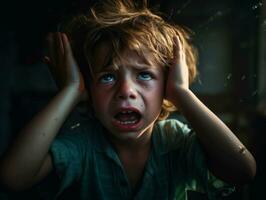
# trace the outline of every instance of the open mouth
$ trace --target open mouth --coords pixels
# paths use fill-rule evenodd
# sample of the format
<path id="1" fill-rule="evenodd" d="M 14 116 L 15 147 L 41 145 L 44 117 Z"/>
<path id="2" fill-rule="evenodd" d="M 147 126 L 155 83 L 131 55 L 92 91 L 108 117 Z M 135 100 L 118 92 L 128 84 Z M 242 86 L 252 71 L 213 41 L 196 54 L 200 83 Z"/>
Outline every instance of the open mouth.
<path id="1" fill-rule="evenodd" d="M 125 111 L 118 112 L 114 117 L 117 123 L 118 123 L 122 125 L 132 125 L 137 124 L 140 120 L 141 119 L 141 115 L 138 111 L 128 110 L 123 110 Z"/>

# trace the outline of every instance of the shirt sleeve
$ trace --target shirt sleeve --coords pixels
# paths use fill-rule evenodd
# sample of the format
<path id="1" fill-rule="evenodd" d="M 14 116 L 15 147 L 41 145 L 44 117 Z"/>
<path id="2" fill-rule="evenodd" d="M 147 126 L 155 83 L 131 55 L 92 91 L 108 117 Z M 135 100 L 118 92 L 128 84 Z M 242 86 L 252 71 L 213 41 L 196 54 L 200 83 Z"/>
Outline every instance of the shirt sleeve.
<path id="1" fill-rule="evenodd" d="M 207 194 L 209 199 L 219 199 L 226 196 L 230 195 L 234 190 L 234 186 L 230 185 L 214 176 L 209 170 L 208 170 L 206 162 L 207 164 L 206 158 L 198 141 L 196 137 L 194 132 L 191 131 L 188 135 L 187 137 L 186 146 L 187 153 L 185 157 L 186 157 L 186 162 L 187 172 L 189 179 L 189 181 L 187 185 L 187 189 L 190 190 L 195 191 L 202 192 Z"/>
<path id="2" fill-rule="evenodd" d="M 65 189 L 69 187 L 75 182 L 79 179 L 82 173 L 82 164 L 84 156 L 86 152 L 85 147 L 88 146 L 87 142 L 88 138 L 85 135 L 89 133 L 84 133 L 84 129 L 82 124 L 76 123 L 66 129 L 56 137 L 51 146 L 50 151 L 52 158 L 54 168 L 55 172 L 59 179 L 60 183 L 59 190 L 57 195 L 61 194 Z"/>
<path id="3" fill-rule="evenodd" d="M 197 192 L 206 193 L 209 199 L 219 199 L 226 196 L 230 194 L 235 190 L 234 186 L 228 184 L 217 178 L 208 170 L 206 158 L 195 134 L 187 125 L 176 120 L 171 120 L 171 130 L 175 132 L 174 134 L 171 134 L 172 149 L 174 149 L 172 157 L 176 161 L 173 161 L 175 167 L 173 168 L 178 169 L 179 167 L 178 174 L 175 176 L 181 178 L 186 184 L 186 190 L 197 191 Z M 179 169 L 181 165 L 181 170 Z"/>

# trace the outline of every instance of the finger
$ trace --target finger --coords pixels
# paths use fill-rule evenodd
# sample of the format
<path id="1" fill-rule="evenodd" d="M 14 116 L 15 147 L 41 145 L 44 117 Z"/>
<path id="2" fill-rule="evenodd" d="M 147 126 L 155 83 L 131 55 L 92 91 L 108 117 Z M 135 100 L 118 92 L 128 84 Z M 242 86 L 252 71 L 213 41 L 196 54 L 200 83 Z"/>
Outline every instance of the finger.
<path id="1" fill-rule="evenodd" d="M 62 62 L 64 58 L 64 47 L 62 39 L 62 34 L 58 32 L 57 31 L 54 35 L 55 41 L 55 52 L 57 60 L 58 67 L 60 67 L 62 64 Z"/>
<path id="2" fill-rule="evenodd" d="M 174 36 L 173 41 L 174 41 L 173 50 L 173 64 L 176 64 L 180 58 L 180 49 L 181 49 L 180 45 L 180 43 L 181 45 L 180 40 L 178 36 Z"/>
<path id="3" fill-rule="evenodd" d="M 51 60 L 48 56 L 45 56 L 41 58 L 41 61 L 46 65 L 47 65 L 52 75 L 54 76 L 55 72 L 54 68 L 52 67 Z"/>
<path id="4" fill-rule="evenodd" d="M 57 78 L 58 74 L 57 76 L 57 72 L 54 66 L 54 65 L 51 64 L 51 60 L 48 56 L 44 56 L 42 59 L 42 62 L 47 65 L 52 76 L 57 86 L 59 86 L 59 80 Z"/>
<path id="5" fill-rule="evenodd" d="M 53 65 L 55 65 L 55 60 L 56 60 L 55 56 L 55 52 L 54 41 L 53 33 L 49 33 L 46 39 L 47 40 L 48 56 L 50 58 L 50 62 L 49 63 Z"/>
<path id="6" fill-rule="evenodd" d="M 179 43 L 179 38 L 176 36 L 174 36 L 173 41 L 174 39 L 173 52 L 173 58 L 174 60 L 172 61 L 176 62 L 176 61 L 179 57 L 179 48 L 180 50 Z"/>
<path id="7" fill-rule="evenodd" d="M 48 66 L 52 76 L 55 81 L 57 86 L 59 87 L 62 85 L 61 82 L 61 72 L 59 62 L 58 53 L 56 52 L 57 50 L 57 45 L 59 44 L 56 44 L 57 37 L 55 33 L 49 33 L 47 37 L 48 55 L 43 58 L 43 60 Z"/>
<path id="8" fill-rule="evenodd" d="M 64 57 L 65 55 L 65 59 L 72 67 L 77 66 L 77 64 L 75 58 L 74 58 L 71 46 L 67 36 L 65 33 L 62 33 L 62 39 L 65 52 Z"/>
<path id="9" fill-rule="evenodd" d="M 47 65 L 48 66 L 50 71 L 51 71 L 52 74 L 55 74 L 55 69 L 54 64 L 53 66 L 51 59 L 47 56 L 43 56 L 45 57 L 41 57 L 43 58 L 41 59 L 43 63 Z"/>
<path id="10" fill-rule="evenodd" d="M 75 78 L 79 77 L 78 79 L 79 79 L 81 74 L 80 75 L 79 69 L 77 65 L 76 61 L 73 55 L 71 46 L 67 36 L 65 33 L 62 33 L 62 40 L 65 52 L 64 57 L 65 55 L 65 59 L 68 64 L 70 71 L 71 69 L 72 78 L 77 79 Z"/>
<path id="11" fill-rule="evenodd" d="M 183 62 L 185 58 L 185 53 L 184 46 L 181 41 L 180 37 L 176 36 L 173 38 L 174 42 L 174 62 L 178 63 L 179 62 Z"/>
<path id="12" fill-rule="evenodd" d="M 50 64 L 51 60 L 48 56 L 44 56 L 43 58 L 42 56 L 42 62 L 48 65 Z"/>
<path id="13" fill-rule="evenodd" d="M 55 36 L 56 40 L 55 39 L 56 46 L 56 48 L 58 55 L 62 56 L 60 55 L 64 55 L 64 48 L 62 38 L 62 33 L 56 32 Z"/>
<path id="14" fill-rule="evenodd" d="M 64 54 L 66 58 L 68 58 L 73 56 L 72 49 L 68 38 L 66 34 L 64 33 L 62 33 L 62 42 L 65 52 Z"/>

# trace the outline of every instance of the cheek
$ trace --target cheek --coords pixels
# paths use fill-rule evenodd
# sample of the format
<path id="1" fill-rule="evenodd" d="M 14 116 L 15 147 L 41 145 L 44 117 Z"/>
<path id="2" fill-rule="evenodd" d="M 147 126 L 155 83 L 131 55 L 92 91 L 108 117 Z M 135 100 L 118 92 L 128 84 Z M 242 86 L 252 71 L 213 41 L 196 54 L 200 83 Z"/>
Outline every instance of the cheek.
<path id="1" fill-rule="evenodd" d="M 102 112 L 105 108 L 106 103 L 107 105 L 108 98 L 108 94 L 104 92 L 96 92 L 98 91 L 94 88 L 91 88 L 90 92 L 91 98 L 92 106 L 95 112 Z"/>
<path id="2" fill-rule="evenodd" d="M 106 113 L 108 108 L 107 103 L 106 97 L 101 97 L 104 95 L 99 95 L 95 94 L 91 96 L 92 100 L 92 106 L 94 113 L 94 114 L 98 120 L 99 119 L 103 124 L 103 121 L 105 117 L 104 113 Z"/>
<path id="3" fill-rule="evenodd" d="M 93 100 L 93 104 L 99 106 L 97 107 L 101 107 L 102 104 L 104 106 L 107 102 L 107 98 L 108 100 L 107 96 L 108 95 L 106 95 L 102 93 L 103 94 L 96 95 L 98 94 L 94 95 Z"/>
<path id="4" fill-rule="evenodd" d="M 154 97 L 155 97 L 159 100 L 164 98 L 164 83 L 161 79 L 160 81 L 156 82 L 153 87 L 153 93 Z"/>
<path id="5" fill-rule="evenodd" d="M 163 102 L 164 96 L 164 85 L 159 83 L 156 84 L 152 87 L 146 91 L 146 93 L 147 103 L 151 105 L 151 106 L 155 108 L 157 107 L 161 108 Z"/>

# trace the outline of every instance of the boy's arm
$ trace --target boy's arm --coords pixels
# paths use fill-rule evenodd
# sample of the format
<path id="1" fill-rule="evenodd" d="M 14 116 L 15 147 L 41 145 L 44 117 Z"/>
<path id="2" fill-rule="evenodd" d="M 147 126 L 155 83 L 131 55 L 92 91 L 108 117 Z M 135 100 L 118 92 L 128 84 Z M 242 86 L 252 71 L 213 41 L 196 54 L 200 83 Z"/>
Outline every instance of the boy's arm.
<path id="1" fill-rule="evenodd" d="M 46 176 L 52 170 L 52 164 L 51 157 L 48 152 L 52 142 L 66 118 L 80 100 L 84 92 L 81 86 L 82 84 L 82 77 L 75 76 L 78 72 L 78 68 L 72 59 L 73 59 L 70 47 L 67 38 L 63 35 L 57 35 L 59 34 L 50 36 L 61 41 L 60 45 L 64 47 L 64 53 L 58 52 L 57 53 L 62 53 L 61 58 L 67 60 L 63 63 L 67 75 L 61 80 L 65 80 L 65 83 L 62 87 L 59 92 L 42 111 L 35 116 L 21 131 L 0 161 L 0 181 L 5 185 L 12 189 L 21 190 L 28 188 Z M 56 41 L 49 41 L 53 43 Z M 53 55 L 49 54 L 51 58 Z M 58 47 L 53 48 L 57 49 Z"/>
<path id="2" fill-rule="evenodd" d="M 239 184 L 243 184 L 254 178 L 256 171 L 256 164 L 255 160 L 251 154 L 225 124 L 200 101 L 189 88 L 188 79 L 188 71 L 185 59 L 184 51 L 178 38 L 175 38 L 174 60 L 169 73 L 166 89 L 166 98 L 172 102 L 182 113 L 194 129 L 199 140 L 207 156 L 208 161 L 208 165 L 211 171 L 218 177 L 229 183 Z"/>

